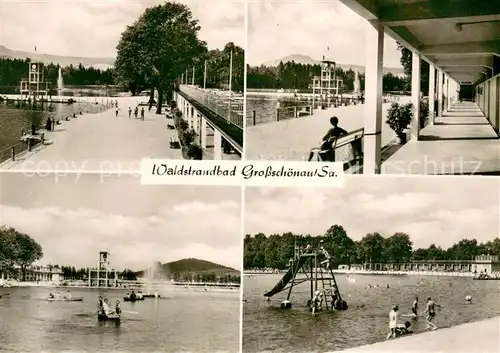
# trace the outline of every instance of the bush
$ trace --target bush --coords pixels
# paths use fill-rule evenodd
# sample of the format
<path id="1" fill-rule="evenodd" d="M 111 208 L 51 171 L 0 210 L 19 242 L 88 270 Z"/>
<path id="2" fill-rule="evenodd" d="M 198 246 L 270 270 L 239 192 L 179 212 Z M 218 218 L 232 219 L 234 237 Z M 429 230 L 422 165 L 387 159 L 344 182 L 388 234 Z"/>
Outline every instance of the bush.
<path id="1" fill-rule="evenodd" d="M 181 132 L 185 131 L 189 129 L 189 123 L 185 120 L 181 118 L 179 118 L 177 122 L 178 127 L 181 131 Z"/>
<path id="2" fill-rule="evenodd" d="M 178 118 L 182 117 L 182 112 L 178 110 L 175 112 L 175 117 L 179 117 Z"/>
<path id="3" fill-rule="evenodd" d="M 203 149 L 198 144 L 192 143 L 187 149 L 187 154 L 190 159 L 197 160 L 202 160 L 203 154 Z"/>
<path id="4" fill-rule="evenodd" d="M 182 132 L 181 136 L 183 144 L 183 145 L 188 147 L 192 144 L 193 144 L 196 137 L 196 132 L 193 130 L 192 129 L 188 130 L 187 129 Z"/>
<path id="5" fill-rule="evenodd" d="M 388 111 L 387 116 L 386 122 L 396 134 L 399 138 L 404 135 L 404 130 L 408 127 L 411 122 L 412 117 L 412 113 L 411 109 L 412 105 L 410 103 L 401 105 L 398 103 L 392 103 L 392 104 Z"/>
<path id="6" fill-rule="evenodd" d="M 429 102 L 426 100 L 420 100 L 420 105 L 419 120 L 420 126 L 421 128 L 425 127 L 426 122 L 429 115 Z"/>

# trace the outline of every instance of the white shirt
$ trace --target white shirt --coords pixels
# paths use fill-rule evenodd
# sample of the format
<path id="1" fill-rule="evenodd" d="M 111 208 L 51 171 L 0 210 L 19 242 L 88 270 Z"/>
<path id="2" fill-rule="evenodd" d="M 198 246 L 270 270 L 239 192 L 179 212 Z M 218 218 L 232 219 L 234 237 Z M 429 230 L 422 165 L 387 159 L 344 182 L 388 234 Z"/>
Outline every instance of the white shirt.
<path id="1" fill-rule="evenodd" d="M 392 310 L 389 314 L 389 328 L 392 329 L 397 327 L 397 325 L 398 315 L 396 311 Z"/>

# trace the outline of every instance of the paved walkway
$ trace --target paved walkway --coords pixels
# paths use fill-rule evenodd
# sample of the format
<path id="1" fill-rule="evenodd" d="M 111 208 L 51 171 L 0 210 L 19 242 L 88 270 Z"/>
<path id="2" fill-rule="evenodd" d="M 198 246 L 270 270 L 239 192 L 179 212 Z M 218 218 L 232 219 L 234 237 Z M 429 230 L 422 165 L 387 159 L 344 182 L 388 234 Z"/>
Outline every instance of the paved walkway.
<path id="1" fill-rule="evenodd" d="M 443 353 L 487 353 L 500 352 L 500 317 L 486 320 L 473 323 L 469 323 L 449 328 L 445 328 L 386 341 L 346 350 L 343 352 L 359 353 L 384 352 L 432 353 L 436 352 Z"/>
<path id="2" fill-rule="evenodd" d="M 435 125 L 430 125 L 421 130 L 421 141 L 411 141 L 402 147 L 382 165 L 382 174 L 487 174 L 500 173 L 500 139 L 479 109 L 474 103 L 455 103 L 450 110 L 437 120 Z"/>
<path id="3" fill-rule="evenodd" d="M 8 161 L 2 164 L 0 168 L 15 170 L 80 170 L 128 172 L 140 170 L 140 162 L 142 158 L 182 159 L 181 150 L 169 148 L 169 137 L 178 132 L 167 129 L 165 115 L 156 115 L 153 110 L 149 114 L 146 107 L 145 120 L 134 119 L 133 113 L 131 119 L 128 118 L 128 106 L 134 108 L 139 101 L 147 100 L 147 97 L 118 97 L 120 110 L 117 118 L 114 108 L 98 114 L 86 114 L 56 126 L 55 131 L 46 133 L 47 145 L 20 156 L 14 162 Z"/>
<path id="4" fill-rule="evenodd" d="M 352 131 L 364 127 L 364 111 L 365 105 L 358 105 L 354 106 L 346 106 L 322 110 L 318 110 L 311 116 L 285 120 L 277 122 L 263 124 L 247 127 L 245 144 L 247 159 L 260 160 L 286 160 L 299 161 L 306 160 L 310 150 L 314 147 L 318 147 L 321 140 L 331 126 L 329 122 L 330 117 L 335 116 L 339 117 L 339 126 L 348 131 Z M 383 118 L 382 131 L 382 145 L 384 146 L 394 139 L 394 133 L 390 127 L 385 123 L 385 118 L 391 103 L 383 104 L 382 114 Z"/>

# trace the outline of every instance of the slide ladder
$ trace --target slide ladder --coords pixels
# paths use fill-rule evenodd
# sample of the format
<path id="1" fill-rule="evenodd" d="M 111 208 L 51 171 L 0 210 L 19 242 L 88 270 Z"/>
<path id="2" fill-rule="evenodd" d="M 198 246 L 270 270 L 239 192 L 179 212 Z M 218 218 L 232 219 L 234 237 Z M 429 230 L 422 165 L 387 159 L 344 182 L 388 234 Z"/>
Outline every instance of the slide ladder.
<path id="1" fill-rule="evenodd" d="M 326 309 L 330 311 L 336 310 L 335 305 L 334 305 L 336 301 L 342 301 L 342 300 L 333 271 L 327 262 L 326 266 L 323 262 L 320 270 L 320 274 L 319 279 L 321 282 L 324 297 L 324 301 Z M 344 308 L 340 310 L 345 310 Z"/>

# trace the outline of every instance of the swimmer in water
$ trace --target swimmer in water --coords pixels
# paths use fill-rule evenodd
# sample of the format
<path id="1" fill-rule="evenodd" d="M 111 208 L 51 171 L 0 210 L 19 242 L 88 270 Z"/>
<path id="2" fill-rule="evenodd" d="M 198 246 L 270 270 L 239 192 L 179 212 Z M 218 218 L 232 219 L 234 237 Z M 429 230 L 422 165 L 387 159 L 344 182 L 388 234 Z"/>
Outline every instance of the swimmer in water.
<path id="1" fill-rule="evenodd" d="M 431 297 L 427 297 L 427 309 L 423 312 L 428 314 L 428 315 L 426 319 L 428 324 L 425 329 L 433 328 L 431 329 L 436 331 L 437 327 L 432 321 L 436 314 L 435 307 L 438 307 L 443 308 L 443 306 L 441 305 L 436 304 L 435 302 L 431 300 Z"/>
<path id="2" fill-rule="evenodd" d="M 412 311 L 415 316 L 418 316 L 418 308 L 419 310 L 418 303 L 418 296 L 416 296 L 412 306 Z"/>

